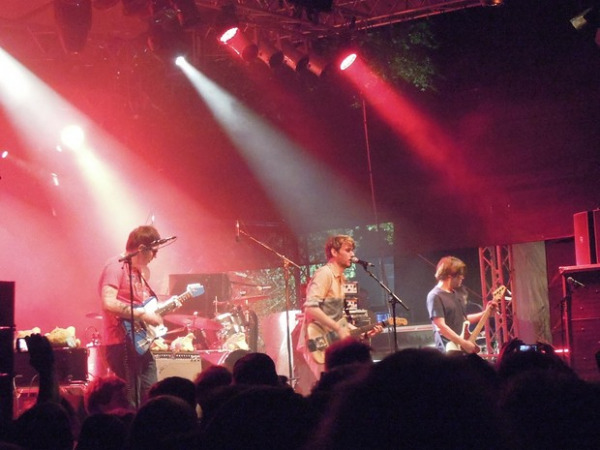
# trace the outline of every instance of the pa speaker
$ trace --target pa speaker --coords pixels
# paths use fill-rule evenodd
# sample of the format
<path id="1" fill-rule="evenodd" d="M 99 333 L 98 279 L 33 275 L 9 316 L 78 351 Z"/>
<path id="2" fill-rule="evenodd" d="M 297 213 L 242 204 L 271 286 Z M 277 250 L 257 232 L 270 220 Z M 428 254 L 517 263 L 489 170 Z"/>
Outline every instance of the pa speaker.
<path id="1" fill-rule="evenodd" d="M 0 327 L 6 326 L 9 327 L 14 327 L 14 306 L 15 284 L 14 282 L 10 282 L 0 281 Z"/>
<path id="2" fill-rule="evenodd" d="M 13 408 L 12 382 L 14 371 L 14 364 L 13 343 L 15 326 L 14 323 L 14 302 L 15 282 L 0 282 L 0 426 L 12 419 Z"/>
<path id="3" fill-rule="evenodd" d="M 573 217 L 574 223 L 574 234 L 576 262 L 577 265 L 587 265 L 599 263 L 600 251 L 600 210 L 577 212 Z"/>

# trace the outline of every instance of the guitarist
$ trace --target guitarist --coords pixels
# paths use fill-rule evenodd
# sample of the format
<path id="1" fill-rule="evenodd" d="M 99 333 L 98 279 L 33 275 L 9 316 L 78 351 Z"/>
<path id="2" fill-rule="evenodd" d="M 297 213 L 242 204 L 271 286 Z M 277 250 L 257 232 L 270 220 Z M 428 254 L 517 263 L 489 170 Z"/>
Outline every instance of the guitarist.
<path id="1" fill-rule="evenodd" d="M 475 343 L 468 340 L 462 334 L 465 321 L 476 324 L 483 315 L 485 311 L 467 315 L 465 311 L 465 304 L 461 289 L 466 271 L 466 264 L 461 260 L 453 256 L 444 256 L 438 263 L 436 268 L 435 277 L 438 281 L 437 285 L 427 294 L 427 307 L 430 318 L 434 326 L 434 335 L 436 347 L 442 352 L 446 352 L 446 345 L 450 340 L 465 353 L 477 353 L 481 350 Z M 487 304 L 487 308 L 495 309 L 498 305 L 494 300 Z"/>
<path id="2" fill-rule="evenodd" d="M 125 254 L 109 260 L 104 267 L 99 282 L 99 288 L 102 304 L 104 328 L 103 341 L 108 366 L 118 376 L 126 381 L 130 401 L 135 405 L 145 398 L 149 389 L 157 380 L 157 366 L 150 350 L 140 356 L 133 348 L 130 337 L 126 333 L 123 320 L 131 320 L 131 296 L 129 270 L 128 264 L 123 261 Z M 131 279 L 133 288 L 134 320 L 157 326 L 162 324 L 162 317 L 154 312 L 146 312 L 141 308 L 135 308 L 154 294 L 147 281 L 150 277 L 149 263 L 156 257 L 157 250 L 150 245 L 161 238 L 154 226 L 139 226 L 130 232 L 126 245 L 126 255 L 131 255 Z M 138 397 L 134 393 L 134 388 L 138 385 Z"/>
<path id="3" fill-rule="evenodd" d="M 355 242 L 351 236 L 345 235 L 336 235 L 328 238 L 325 246 L 326 264 L 317 269 L 307 286 L 306 299 L 304 306 L 304 322 L 301 337 L 298 342 L 298 348 L 301 352 L 314 377 L 313 381 L 317 380 L 324 369 L 324 365 L 316 363 L 305 346 L 305 328 L 307 324 L 315 321 L 325 328 L 335 332 L 341 340 L 350 336 L 350 329 L 355 328 L 352 324 L 342 326 L 338 321 L 344 317 L 344 297 L 343 286 L 345 282 L 344 270 L 352 266 L 352 259 L 355 255 Z M 369 336 L 379 333 L 384 329 L 379 324 L 370 332 Z"/>

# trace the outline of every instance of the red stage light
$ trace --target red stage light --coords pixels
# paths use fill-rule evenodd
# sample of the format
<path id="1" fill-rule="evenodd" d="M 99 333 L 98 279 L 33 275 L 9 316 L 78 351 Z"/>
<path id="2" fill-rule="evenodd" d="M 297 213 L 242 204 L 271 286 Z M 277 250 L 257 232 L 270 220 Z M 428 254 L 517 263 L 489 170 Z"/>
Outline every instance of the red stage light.
<path id="1" fill-rule="evenodd" d="M 238 27 L 234 27 L 226 30 L 219 38 L 219 39 L 222 43 L 226 44 L 234 38 L 237 33 L 238 33 L 239 29 Z"/>
<path id="2" fill-rule="evenodd" d="M 257 57 L 258 51 L 258 47 L 247 39 L 238 27 L 233 27 L 228 29 L 220 35 L 219 40 L 222 43 L 229 46 L 233 50 L 245 61 L 250 61 Z"/>
<path id="3" fill-rule="evenodd" d="M 340 64 L 340 69 L 343 71 L 350 67 L 356 60 L 357 59 L 357 55 L 356 53 L 352 53 L 343 58 L 342 62 Z"/>

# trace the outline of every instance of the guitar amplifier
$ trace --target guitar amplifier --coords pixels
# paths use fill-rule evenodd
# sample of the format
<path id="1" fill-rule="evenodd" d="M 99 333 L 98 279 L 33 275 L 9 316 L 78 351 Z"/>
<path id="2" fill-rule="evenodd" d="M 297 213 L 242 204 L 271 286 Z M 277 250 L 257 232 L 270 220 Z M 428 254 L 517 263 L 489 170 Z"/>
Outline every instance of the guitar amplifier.
<path id="1" fill-rule="evenodd" d="M 181 352 L 177 353 L 169 352 L 152 352 L 156 362 L 159 381 L 165 378 L 173 376 L 177 376 L 189 379 L 194 381 L 197 375 L 205 368 L 215 365 L 221 365 L 232 371 L 236 361 L 250 352 L 245 350 L 232 350 L 234 351 L 222 350 L 200 350 L 193 352 Z"/>
<path id="2" fill-rule="evenodd" d="M 398 350 L 409 348 L 419 348 L 430 347 L 435 348 L 434 332 L 433 325 L 429 324 L 422 324 L 424 325 L 400 326 L 396 327 Z M 393 327 L 386 327 L 382 333 L 371 338 L 371 345 L 377 356 L 382 357 L 390 353 L 391 348 L 393 348 L 394 340 Z"/>
<path id="3" fill-rule="evenodd" d="M 174 376 L 182 377 L 194 381 L 196 377 L 202 370 L 202 361 L 199 354 L 196 352 L 186 353 L 182 352 L 178 353 L 166 352 L 152 352 L 156 361 L 158 380 L 160 381 L 166 378 Z"/>
<path id="4" fill-rule="evenodd" d="M 88 378 L 88 348 L 54 348 L 55 369 L 60 384 L 68 384 L 76 382 L 86 382 Z M 15 376 L 14 380 L 16 386 L 34 386 L 38 385 L 38 373 L 29 363 L 30 356 L 28 352 L 14 354 L 14 372 Z"/>

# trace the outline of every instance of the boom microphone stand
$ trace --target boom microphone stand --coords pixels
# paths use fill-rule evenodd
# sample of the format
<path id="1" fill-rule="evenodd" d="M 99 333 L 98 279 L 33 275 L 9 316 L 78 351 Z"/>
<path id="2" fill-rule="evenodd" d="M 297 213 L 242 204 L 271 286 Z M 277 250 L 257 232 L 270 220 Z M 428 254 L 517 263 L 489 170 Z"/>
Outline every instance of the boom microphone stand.
<path id="1" fill-rule="evenodd" d="M 360 263 L 367 274 L 372 278 L 388 293 L 389 297 L 388 301 L 391 305 L 392 317 L 392 321 L 394 341 L 394 351 L 398 351 L 397 335 L 396 322 L 396 305 L 399 304 L 407 311 L 409 311 L 409 309 L 403 301 L 385 284 L 367 268 L 368 264 L 364 262 Z"/>
<path id="2" fill-rule="evenodd" d="M 238 228 L 239 234 L 245 236 L 251 240 L 274 254 L 282 260 L 284 273 L 285 289 L 286 336 L 286 340 L 288 356 L 288 363 L 289 379 L 291 384 L 293 379 L 292 346 L 290 325 L 289 321 L 290 301 L 290 289 L 289 285 L 290 271 L 290 266 L 293 266 L 301 270 L 300 266 L 292 261 L 284 255 L 278 252 L 263 242 L 255 238 L 244 230 L 245 229 Z"/>
<path id="3" fill-rule="evenodd" d="M 134 316 L 134 298 L 132 274 L 132 258 L 142 251 L 138 250 L 125 255 L 118 261 L 126 264 L 129 276 L 130 301 L 130 320 L 131 326 L 130 330 L 131 348 L 131 353 L 128 343 L 125 341 L 125 350 L 126 366 L 130 374 L 133 378 L 134 399 L 136 412 L 139 408 L 140 401 L 139 396 L 139 389 L 138 370 L 137 365 L 134 359 L 135 355 L 132 353 L 136 351 L 134 347 L 135 339 Z"/>

